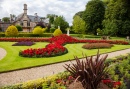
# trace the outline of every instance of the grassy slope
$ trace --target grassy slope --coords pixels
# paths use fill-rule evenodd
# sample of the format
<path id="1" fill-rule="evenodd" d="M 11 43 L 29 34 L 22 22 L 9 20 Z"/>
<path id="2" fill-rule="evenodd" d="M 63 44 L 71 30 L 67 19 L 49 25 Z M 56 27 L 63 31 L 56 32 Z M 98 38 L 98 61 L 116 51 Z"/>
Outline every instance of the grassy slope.
<path id="1" fill-rule="evenodd" d="M 1 60 L 0 61 L 0 72 L 11 70 L 19 69 L 24 68 L 35 66 L 48 64 L 62 61 L 66 61 L 70 59 L 71 59 L 75 58 L 73 56 L 75 55 L 79 57 L 82 57 L 82 53 L 86 54 L 87 56 L 94 55 L 97 53 L 97 49 L 91 50 L 87 50 L 82 48 L 83 43 L 77 44 L 68 44 L 64 46 L 67 47 L 67 48 L 69 52 L 67 54 L 60 56 L 55 57 L 43 58 L 27 58 L 21 57 L 18 55 L 20 50 L 21 50 L 29 48 L 38 48 L 45 47 L 46 43 L 47 45 L 48 43 L 39 42 L 32 46 L 10 46 L 15 42 L 0 42 L 0 47 L 4 48 L 5 50 L 6 48 L 7 53 L 6 57 Z M 116 45 L 110 49 L 100 49 L 100 53 L 110 52 L 112 51 L 119 50 L 127 48 L 130 48 L 130 45 Z"/>

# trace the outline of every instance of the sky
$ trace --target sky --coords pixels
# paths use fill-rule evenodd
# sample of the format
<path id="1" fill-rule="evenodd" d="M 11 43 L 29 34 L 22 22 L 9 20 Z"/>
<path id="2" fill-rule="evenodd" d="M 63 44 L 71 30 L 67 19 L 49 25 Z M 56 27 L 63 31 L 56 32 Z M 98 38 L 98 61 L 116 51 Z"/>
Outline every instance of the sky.
<path id="1" fill-rule="evenodd" d="M 72 25 L 73 17 L 75 14 L 76 13 L 80 11 L 84 11 L 85 9 L 85 7 L 88 1 L 91 1 L 89 0 L 0 0 L 0 19 L 2 19 L 4 17 L 9 17 L 11 13 L 12 14 L 13 14 L 17 16 L 22 13 L 23 13 L 23 4 L 27 4 L 28 11 L 27 12 L 28 15 L 34 15 L 36 13 L 39 15 L 37 16 L 46 17 L 47 14 L 53 14 L 60 15 L 64 16 L 67 22 L 71 25 Z"/>

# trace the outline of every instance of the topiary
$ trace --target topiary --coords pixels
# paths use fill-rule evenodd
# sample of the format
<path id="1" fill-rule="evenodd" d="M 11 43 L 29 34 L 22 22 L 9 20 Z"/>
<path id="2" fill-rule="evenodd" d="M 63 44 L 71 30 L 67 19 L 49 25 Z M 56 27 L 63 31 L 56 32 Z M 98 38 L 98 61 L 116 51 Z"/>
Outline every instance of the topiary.
<path id="1" fill-rule="evenodd" d="M 58 36 L 62 34 L 62 31 L 60 29 L 56 29 L 53 34 L 53 36 Z"/>
<path id="2" fill-rule="evenodd" d="M 20 25 L 16 25 L 16 27 L 18 30 L 19 31 L 23 31 L 22 27 Z"/>
<path id="3" fill-rule="evenodd" d="M 42 34 L 43 32 L 42 28 L 39 26 L 35 27 L 33 30 L 33 34 Z"/>
<path id="4" fill-rule="evenodd" d="M 6 29 L 5 36 L 13 37 L 18 36 L 18 29 L 13 25 L 10 26 Z"/>
<path id="5" fill-rule="evenodd" d="M 42 31 L 45 32 L 46 32 L 47 28 L 42 28 Z"/>

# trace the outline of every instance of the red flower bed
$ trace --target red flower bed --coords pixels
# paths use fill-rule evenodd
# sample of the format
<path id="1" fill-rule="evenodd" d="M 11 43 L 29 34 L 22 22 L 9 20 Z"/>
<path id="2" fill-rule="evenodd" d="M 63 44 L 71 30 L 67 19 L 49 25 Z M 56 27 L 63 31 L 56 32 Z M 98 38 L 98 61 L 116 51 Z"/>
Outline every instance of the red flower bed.
<path id="1" fill-rule="evenodd" d="M 0 38 L 0 41 L 4 41 L 15 42 L 26 41 L 41 42 L 49 42 L 53 43 L 57 41 L 61 41 L 62 45 L 64 44 L 71 43 L 106 43 L 115 44 L 119 44 L 128 45 L 129 43 L 125 41 L 119 41 L 105 40 L 81 40 L 74 38 L 70 36 L 65 35 L 67 34 L 62 34 L 62 35 L 50 38 L 28 38 L 24 37 L 18 38 Z"/>
<path id="2" fill-rule="evenodd" d="M 118 44 L 122 44 L 127 45 L 128 43 L 129 42 L 121 41 L 115 41 L 99 40 L 81 40 L 74 38 L 70 36 L 68 36 L 65 34 L 62 35 L 50 38 L 23 38 L 25 37 L 21 38 L 23 37 L 19 38 L 0 38 L 0 41 L 4 41 L 17 42 L 25 41 L 28 42 L 26 41 L 39 42 L 50 42 L 50 44 L 48 44 L 45 48 L 33 49 L 32 48 L 21 51 L 19 53 L 20 56 L 29 57 L 48 57 L 60 55 L 64 54 L 68 52 L 66 48 L 62 46 L 68 43 L 103 43 Z"/>
<path id="3" fill-rule="evenodd" d="M 45 48 L 33 49 L 32 48 L 24 50 L 19 52 L 19 55 L 25 57 L 49 57 L 56 56 L 64 54 L 68 52 L 66 48 L 60 45 L 56 44 L 48 44 Z"/>

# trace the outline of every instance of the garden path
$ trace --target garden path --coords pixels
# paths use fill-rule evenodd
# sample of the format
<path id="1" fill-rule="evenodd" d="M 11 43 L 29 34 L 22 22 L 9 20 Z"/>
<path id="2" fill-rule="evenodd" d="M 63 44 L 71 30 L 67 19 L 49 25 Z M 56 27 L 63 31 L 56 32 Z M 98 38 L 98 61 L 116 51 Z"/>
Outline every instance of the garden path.
<path id="1" fill-rule="evenodd" d="M 5 49 L 1 48 L 0 49 L 0 60 L 4 58 L 6 55 L 7 54 Z"/>
<path id="2" fill-rule="evenodd" d="M 35 79 L 44 77 L 52 75 L 57 73 L 62 72 L 65 70 L 63 66 L 64 64 L 69 63 L 71 62 L 61 62 L 63 63 L 59 63 L 50 65 L 43 66 L 32 68 L 20 70 L 10 72 L 4 73 L 0 73 L 0 86 L 8 85 L 18 83 L 24 82 L 26 81 Z M 108 53 L 108 57 L 106 58 L 112 58 L 123 54 L 130 53 L 130 49 L 127 49 L 123 50 L 114 52 Z M 0 53 L 4 50 L 0 49 Z M 102 54 L 101 57 L 105 55 L 106 54 Z"/>

